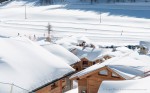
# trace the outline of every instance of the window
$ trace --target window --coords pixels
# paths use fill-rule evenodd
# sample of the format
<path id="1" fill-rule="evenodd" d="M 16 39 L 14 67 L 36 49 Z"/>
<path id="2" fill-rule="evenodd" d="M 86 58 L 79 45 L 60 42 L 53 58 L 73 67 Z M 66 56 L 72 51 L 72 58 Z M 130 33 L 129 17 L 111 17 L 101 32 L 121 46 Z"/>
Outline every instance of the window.
<path id="1" fill-rule="evenodd" d="M 53 89 L 57 87 L 57 83 L 56 82 L 51 84 L 51 89 Z"/>
<path id="2" fill-rule="evenodd" d="M 83 70 L 84 69 L 88 67 L 88 61 L 83 61 L 82 66 Z"/>
<path id="3" fill-rule="evenodd" d="M 112 73 L 112 77 L 120 77 L 114 73 Z"/>
<path id="4" fill-rule="evenodd" d="M 97 63 L 95 62 L 93 62 L 93 65 Z"/>
<path id="5" fill-rule="evenodd" d="M 80 69 L 76 68 L 76 72 L 77 71 Z"/>
<path id="6" fill-rule="evenodd" d="M 62 80 L 62 82 L 65 82 L 66 81 L 64 77 Z"/>
<path id="7" fill-rule="evenodd" d="M 99 72 L 99 75 L 108 75 L 108 71 L 107 70 L 103 70 Z"/>
<path id="8" fill-rule="evenodd" d="M 83 61 L 83 65 L 87 65 L 88 63 L 88 61 Z"/>

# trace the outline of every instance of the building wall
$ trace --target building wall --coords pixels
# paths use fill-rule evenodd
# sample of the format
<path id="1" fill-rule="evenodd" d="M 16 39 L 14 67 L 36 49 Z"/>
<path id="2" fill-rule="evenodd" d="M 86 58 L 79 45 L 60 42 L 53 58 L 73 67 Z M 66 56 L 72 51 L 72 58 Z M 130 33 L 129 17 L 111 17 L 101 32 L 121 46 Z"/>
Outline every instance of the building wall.
<path id="1" fill-rule="evenodd" d="M 78 82 L 79 89 L 79 93 L 84 93 L 84 92 L 81 91 L 87 91 L 85 93 L 97 93 L 98 89 L 99 89 L 100 85 L 102 82 L 102 81 L 107 80 L 124 80 L 122 77 L 118 76 L 116 77 L 112 76 L 112 73 L 115 73 L 111 71 L 105 67 L 100 70 L 96 72 L 95 72 L 92 74 L 82 79 L 79 79 Z M 102 70 L 107 70 L 108 71 L 108 75 L 100 75 L 99 72 L 100 71 Z"/>
<path id="2" fill-rule="evenodd" d="M 49 85 L 35 92 L 38 93 L 62 93 L 62 88 L 63 88 L 62 84 L 62 80 L 60 80 L 56 82 L 55 81 L 56 85 L 55 87 L 52 87 L 52 84 Z"/>
<path id="3" fill-rule="evenodd" d="M 78 62 L 75 64 L 71 65 L 75 70 L 76 68 L 76 72 L 78 72 L 84 69 L 93 65 L 97 63 L 101 63 L 105 60 L 100 59 L 96 59 L 98 60 L 92 62 L 92 61 L 87 60 L 86 58 L 82 58 L 80 62 Z M 84 63 L 82 62 L 87 61 L 87 65 L 82 64 Z M 109 59 L 111 57 L 106 57 L 106 59 Z"/>
<path id="4" fill-rule="evenodd" d="M 80 63 L 81 69 L 82 70 L 90 66 L 92 66 L 92 62 L 91 62 L 85 58 L 82 58 Z M 84 64 L 84 62 L 87 62 L 87 64 Z"/>
<path id="5" fill-rule="evenodd" d="M 78 72 L 82 70 L 81 67 L 81 66 L 80 62 L 78 62 L 70 66 L 76 70 L 76 72 Z"/>
<path id="6" fill-rule="evenodd" d="M 79 90 L 78 93 L 82 93 L 82 91 L 87 91 L 87 79 L 85 78 L 83 79 L 78 80 L 78 86 Z"/>
<path id="7" fill-rule="evenodd" d="M 73 81 L 68 78 L 70 77 L 66 77 L 65 79 L 65 83 L 64 84 L 62 83 L 64 87 L 63 88 L 63 92 L 65 92 L 72 89 L 73 87 Z"/>
<path id="8" fill-rule="evenodd" d="M 140 53 L 143 54 L 147 54 L 149 50 L 147 48 L 143 47 L 140 48 Z"/>
<path id="9" fill-rule="evenodd" d="M 92 62 L 88 61 L 86 58 L 82 58 L 81 61 L 73 65 L 71 65 L 75 70 L 76 68 L 76 72 L 80 71 L 92 65 Z M 83 61 L 87 61 L 87 64 L 83 65 Z"/>

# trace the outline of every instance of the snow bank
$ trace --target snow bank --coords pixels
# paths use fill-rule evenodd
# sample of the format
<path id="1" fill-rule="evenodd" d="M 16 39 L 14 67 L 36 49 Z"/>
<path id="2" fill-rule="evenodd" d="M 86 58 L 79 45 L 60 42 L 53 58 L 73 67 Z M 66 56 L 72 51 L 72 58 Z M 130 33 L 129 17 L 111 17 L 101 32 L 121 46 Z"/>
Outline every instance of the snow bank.
<path id="1" fill-rule="evenodd" d="M 103 81 L 99 89 L 98 93 L 150 93 L 150 89 L 148 81 L 150 81 L 150 77 L 146 77 L 148 78 L 144 78 L 136 80 L 132 80 L 118 81 Z"/>
<path id="2" fill-rule="evenodd" d="M 64 93 L 78 93 L 78 88 L 77 88 L 70 90 Z"/>

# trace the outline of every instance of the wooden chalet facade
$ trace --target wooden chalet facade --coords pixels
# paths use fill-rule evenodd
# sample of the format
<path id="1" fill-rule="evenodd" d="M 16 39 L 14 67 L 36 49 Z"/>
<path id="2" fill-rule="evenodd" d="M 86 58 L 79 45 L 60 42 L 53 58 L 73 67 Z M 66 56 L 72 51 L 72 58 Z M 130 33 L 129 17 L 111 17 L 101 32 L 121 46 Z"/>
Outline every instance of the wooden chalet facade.
<path id="1" fill-rule="evenodd" d="M 53 83 L 43 88 L 36 91 L 36 93 L 62 93 L 65 81 L 64 83 L 63 80 L 59 80 L 59 81 Z"/>
<path id="2" fill-rule="evenodd" d="M 73 85 L 72 79 L 71 81 L 69 78 L 71 74 L 69 75 L 64 77 L 60 79 L 54 81 L 49 84 L 47 84 L 39 88 L 34 90 L 35 93 L 62 93 L 72 89 Z"/>
<path id="3" fill-rule="evenodd" d="M 85 48 L 80 46 L 80 47 L 72 49 L 70 52 L 71 52 L 75 55 L 80 59 L 80 61 L 70 66 L 72 66 L 75 70 L 76 68 L 76 72 L 80 71 L 97 63 L 101 63 L 108 59 L 112 58 L 114 56 L 110 55 L 107 54 L 103 55 L 102 54 L 102 53 L 110 51 L 109 52 L 113 51 L 110 49 L 97 49 L 89 47 L 85 47 Z"/>
<path id="4" fill-rule="evenodd" d="M 78 80 L 78 89 L 79 87 L 78 93 L 97 93 L 100 86 L 102 82 L 102 81 L 107 80 L 125 80 L 124 78 L 112 70 L 106 66 L 103 67 L 94 71 L 88 73 L 84 75 L 77 77 L 79 76 L 72 77 L 69 79 L 74 80 Z"/>
<path id="5" fill-rule="evenodd" d="M 78 62 L 72 65 L 71 65 L 76 71 L 77 72 L 82 70 L 95 64 L 105 62 L 103 61 L 111 58 L 113 58 L 111 56 L 107 55 L 106 55 L 101 58 L 94 61 L 91 61 L 86 58 L 79 59 L 82 60 Z"/>

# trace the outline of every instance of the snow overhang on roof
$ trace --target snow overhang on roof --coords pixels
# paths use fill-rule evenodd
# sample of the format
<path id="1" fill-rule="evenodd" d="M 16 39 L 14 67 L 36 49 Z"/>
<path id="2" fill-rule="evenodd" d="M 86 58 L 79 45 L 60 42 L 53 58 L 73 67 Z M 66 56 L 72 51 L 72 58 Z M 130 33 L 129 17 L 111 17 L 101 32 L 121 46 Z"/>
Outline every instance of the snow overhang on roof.
<path id="1" fill-rule="evenodd" d="M 141 77 L 145 76 L 144 75 L 144 71 L 139 70 L 133 67 L 120 65 L 109 65 L 106 67 L 108 67 L 122 77 L 127 80 L 132 79 L 138 76 Z"/>
<path id="2" fill-rule="evenodd" d="M 63 61 L 64 59 L 66 63 L 70 65 L 74 64 L 80 61 L 80 59 L 75 55 L 63 47 L 59 45 L 50 43 L 48 43 L 44 41 L 41 43 L 41 41 L 37 43 L 40 43 L 40 45 L 51 53 L 63 59 Z"/>
<path id="3" fill-rule="evenodd" d="M 66 64 L 65 60 L 63 60 L 57 56 L 54 55 L 46 50 L 40 46 L 36 44 L 28 39 L 23 37 L 19 37 L 15 38 L 0 38 L 0 47 L 1 45 L 0 52 L 0 77 L 1 75 L 0 82 L 2 82 L 14 84 L 30 91 L 31 91 L 60 78 L 76 70 L 74 70 L 74 69 L 67 64 Z M 2 93 L 6 93 L 8 90 L 8 88 L 2 88 L 0 91 Z M 12 92 L 19 93 L 20 93 L 19 90 L 16 90 Z"/>

